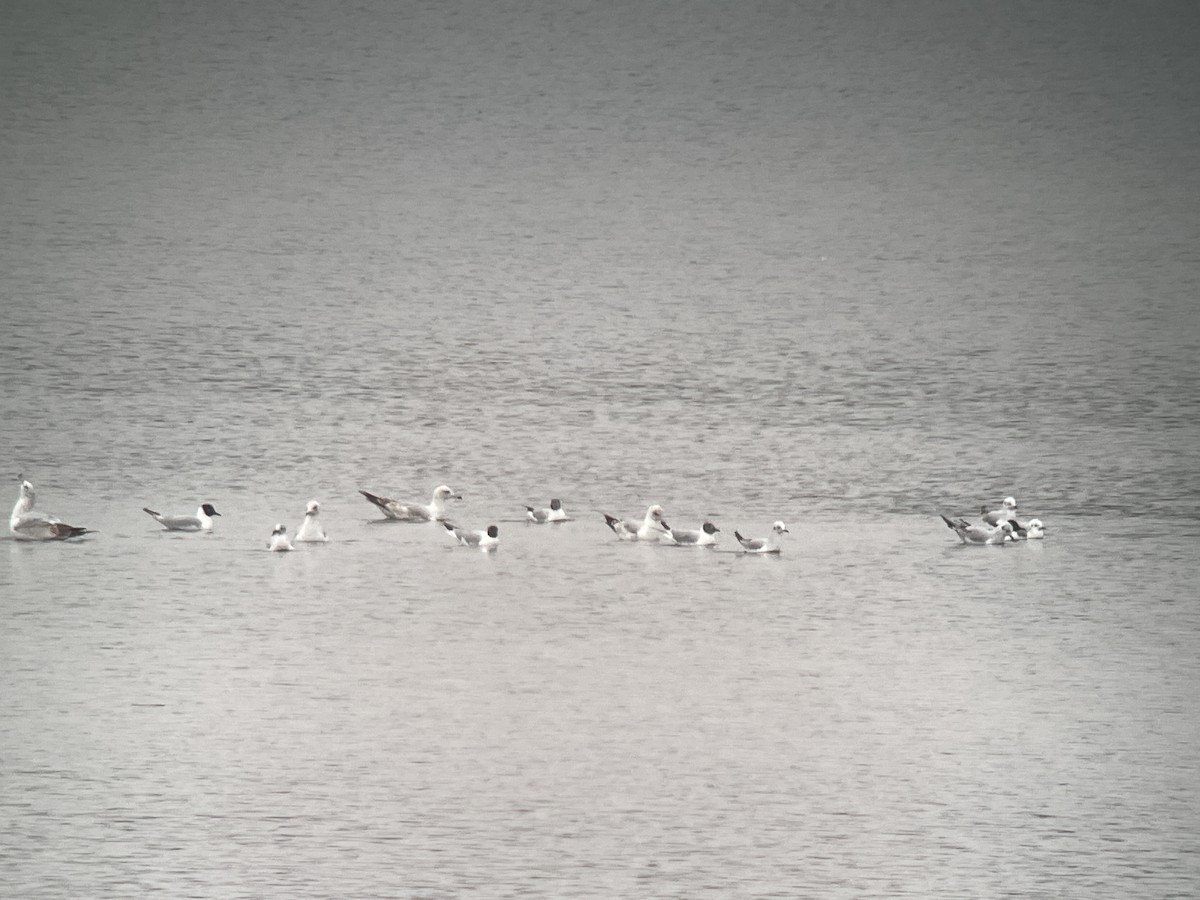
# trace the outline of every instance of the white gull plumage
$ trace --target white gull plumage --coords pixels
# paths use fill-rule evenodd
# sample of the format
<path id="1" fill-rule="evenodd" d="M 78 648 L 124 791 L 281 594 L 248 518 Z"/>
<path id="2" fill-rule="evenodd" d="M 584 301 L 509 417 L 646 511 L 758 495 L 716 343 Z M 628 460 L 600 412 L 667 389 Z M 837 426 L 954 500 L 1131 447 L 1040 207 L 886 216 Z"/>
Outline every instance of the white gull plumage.
<path id="1" fill-rule="evenodd" d="M 440 521 L 446 517 L 446 500 L 451 499 L 462 499 L 462 495 L 456 493 L 447 485 L 441 485 L 434 489 L 430 504 L 410 503 L 403 503 L 397 500 L 373 494 L 360 489 L 359 493 L 379 509 L 387 518 L 400 521 Z"/>
<path id="2" fill-rule="evenodd" d="M 13 508 L 10 518 L 10 530 L 16 539 L 30 541 L 65 540 L 92 533 L 90 529 L 71 525 L 63 522 L 54 516 L 32 511 L 36 501 L 36 494 L 32 483 L 18 476 L 21 482 L 18 499 Z"/>
<path id="3" fill-rule="evenodd" d="M 286 526 L 282 524 L 277 524 L 273 530 L 271 539 L 268 545 L 268 549 L 273 552 L 281 552 L 292 551 L 294 548 L 289 539 L 286 532 Z"/>
<path id="4" fill-rule="evenodd" d="M 961 518 L 954 520 L 942 515 L 943 520 L 949 528 L 953 530 L 964 544 L 989 545 L 1002 545 L 1014 532 L 1014 527 L 1010 521 L 1004 521 L 994 528 L 970 523 Z"/>
<path id="5" fill-rule="evenodd" d="M 220 516 L 211 503 L 204 502 L 200 505 L 193 516 L 181 515 L 167 516 L 144 506 L 143 510 L 161 524 L 167 531 L 198 532 L 211 532 L 214 525 L 214 517 Z"/>
<path id="6" fill-rule="evenodd" d="M 641 522 L 634 520 L 621 520 L 602 512 L 606 523 L 621 541 L 656 541 L 665 536 L 670 528 L 665 521 L 665 510 L 659 505 L 655 504 L 648 508 L 644 518 Z"/>
<path id="7" fill-rule="evenodd" d="M 667 528 L 668 539 L 676 545 L 685 546 L 716 546 L 716 535 L 720 530 L 712 521 L 705 521 L 700 530 L 686 530 Z"/>
<path id="8" fill-rule="evenodd" d="M 743 548 L 743 552 L 754 553 L 781 553 L 780 536 L 785 533 L 790 533 L 783 521 L 777 521 L 773 523 L 771 534 L 766 538 L 748 538 L 735 531 L 735 536 Z"/>
<path id="9" fill-rule="evenodd" d="M 562 507 L 561 499 L 555 498 L 550 501 L 550 508 L 536 508 L 529 506 L 525 507 L 529 521 L 539 524 L 562 522 L 567 521 L 567 516 Z"/>
<path id="10" fill-rule="evenodd" d="M 499 533 L 498 526 L 494 524 L 488 526 L 486 530 L 469 530 L 458 527 L 447 521 L 442 523 L 447 532 L 462 545 L 483 550 L 493 550 L 499 545 Z"/>
<path id="11" fill-rule="evenodd" d="M 328 542 L 328 536 L 319 520 L 320 503 L 315 500 L 310 500 L 307 504 L 305 516 L 303 521 L 297 532 L 296 542 Z"/>

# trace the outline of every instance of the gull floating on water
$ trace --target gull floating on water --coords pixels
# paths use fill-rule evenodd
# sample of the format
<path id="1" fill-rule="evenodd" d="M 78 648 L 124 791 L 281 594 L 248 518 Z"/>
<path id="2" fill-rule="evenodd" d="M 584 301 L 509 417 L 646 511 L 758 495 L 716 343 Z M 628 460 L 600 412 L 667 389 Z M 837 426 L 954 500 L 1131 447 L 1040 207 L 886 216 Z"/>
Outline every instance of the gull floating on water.
<path id="1" fill-rule="evenodd" d="M 411 503 L 402 503 L 396 500 L 376 495 L 360 489 L 359 492 L 371 503 L 380 509 L 387 518 L 402 521 L 439 521 L 445 518 L 446 512 L 445 503 L 446 499 L 462 499 L 462 495 L 456 493 L 447 485 L 439 485 L 434 491 L 429 504 Z"/>
<path id="2" fill-rule="evenodd" d="M 273 552 L 283 552 L 295 550 L 286 533 L 286 526 L 282 524 L 276 524 L 270 541 L 268 545 L 268 549 Z"/>
<path id="3" fill-rule="evenodd" d="M 603 514 L 606 523 L 613 531 L 620 540 L 631 541 L 656 541 L 667 534 L 669 530 L 668 524 L 664 521 L 665 513 L 662 507 L 656 504 L 649 507 L 644 518 L 640 523 L 635 520 L 620 520 L 608 514 Z"/>
<path id="4" fill-rule="evenodd" d="M 745 537 L 735 530 L 735 536 L 741 545 L 744 552 L 763 553 L 781 553 L 780 536 L 785 533 L 790 533 L 783 521 L 776 521 L 772 527 L 772 534 L 765 539 Z"/>
<path id="5" fill-rule="evenodd" d="M 145 506 L 142 510 L 155 519 L 168 531 L 195 532 L 211 532 L 214 525 L 213 518 L 220 515 L 211 504 L 206 502 L 199 506 L 194 516 L 181 515 L 175 516 L 166 516 Z"/>
<path id="6" fill-rule="evenodd" d="M 670 539 L 674 544 L 682 546 L 714 546 L 716 542 L 715 535 L 721 530 L 710 521 L 705 521 L 700 530 L 684 530 L 668 528 L 667 533 Z"/>
<path id="7" fill-rule="evenodd" d="M 1009 521 L 1015 519 L 1015 511 L 1017 508 L 1017 501 L 1010 496 L 1003 499 L 1001 508 L 994 510 L 989 510 L 986 505 L 981 507 L 981 518 L 987 524 L 994 527 L 1005 521 Z"/>
<path id="8" fill-rule="evenodd" d="M 1004 543 L 1015 532 L 1015 528 L 1011 521 L 1004 521 L 994 528 L 969 523 L 964 519 L 952 520 L 942 514 L 943 521 L 953 530 L 964 544 L 995 545 Z"/>
<path id="9" fill-rule="evenodd" d="M 459 528 L 448 522 L 442 522 L 444 527 L 461 545 L 487 550 L 493 550 L 499 545 L 498 525 L 489 525 L 485 531 L 475 531 Z"/>
<path id="10" fill-rule="evenodd" d="M 538 509 L 530 506 L 526 506 L 528 519 L 533 523 L 541 524 L 566 521 L 567 517 L 560 499 L 555 498 L 550 501 L 550 507 Z"/>
<path id="11" fill-rule="evenodd" d="M 56 517 L 32 511 L 36 498 L 36 494 L 31 483 L 18 476 L 21 482 L 18 499 L 10 517 L 10 530 L 16 539 L 31 541 L 65 540 L 92 533 L 91 529 L 70 525 L 63 522 Z"/>
<path id="12" fill-rule="evenodd" d="M 1028 521 L 1024 526 L 1019 525 L 1016 520 L 1010 520 L 1013 530 L 1010 540 L 1016 541 L 1021 540 L 1040 540 L 1044 538 L 1045 532 L 1045 527 L 1040 519 L 1034 518 Z"/>
<path id="13" fill-rule="evenodd" d="M 328 542 L 328 536 L 323 528 L 319 519 L 320 503 L 315 500 L 310 500 L 307 504 L 305 517 L 297 532 L 296 542 Z"/>

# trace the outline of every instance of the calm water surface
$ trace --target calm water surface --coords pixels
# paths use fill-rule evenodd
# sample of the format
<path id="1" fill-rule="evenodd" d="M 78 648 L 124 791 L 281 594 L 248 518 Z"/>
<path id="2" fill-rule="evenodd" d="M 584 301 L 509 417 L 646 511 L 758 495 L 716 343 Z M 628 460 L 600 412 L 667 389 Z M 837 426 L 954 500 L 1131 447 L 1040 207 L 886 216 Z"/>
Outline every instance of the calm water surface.
<path id="1" fill-rule="evenodd" d="M 1200 477 L 1196 64 L 1185 38 L 1194 10 L 1023 4 L 969 18 L 956 7 L 533 4 L 326 7 L 307 2 L 139 7 L 31 3 L 15 13 L 0 56 L 0 269 L 6 302 L 0 345 L 0 460 L 38 485 L 40 507 L 100 532 L 76 545 L 0 544 L 0 893 L 8 896 L 565 897 L 1193 897 L 1199 889 Z M 442 481 L 464 492 L 455 521 L 502 527 L 496 555 L 455 548 L 435 525 L 378 524 L 357 488 L 420 500 Z M 1051 528 L 1044 543 L 961 549 L 936 514 L 964 514 L 1011 493 Z M 712 517 L 723 529 L 717 553 L 617 543 L 599 513 L 637 516 L 653 501 L 685 528 Z M 309 497 L 321 498 L 331 544 L 266 554 L 274 522 L 296 527 Z M 189 513 L 204 498 L 223 512 L 214 535 L 165 535 L 140 508 Z M 732 554 L 733 530 L 762 535 L 781 517 L 792 531 L 779 559 Z M 573 522 L 526 526 L 522 507 L 561 496 Z"/>

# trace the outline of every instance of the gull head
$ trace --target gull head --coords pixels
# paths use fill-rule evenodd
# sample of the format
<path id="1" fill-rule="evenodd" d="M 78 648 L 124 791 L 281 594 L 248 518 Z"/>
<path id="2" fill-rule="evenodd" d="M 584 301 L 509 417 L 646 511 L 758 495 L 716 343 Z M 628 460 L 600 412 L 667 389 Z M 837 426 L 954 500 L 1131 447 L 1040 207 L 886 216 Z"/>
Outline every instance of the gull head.
<path id="1" fill-rule="evenodd" d="M 305 516 L 313 516 L 318 514 L 320 507 L 319 501 L 314 500 L 310 500 L 307 504 Z"/>
<path id="2" fill-rule="evenodd" d="M 777 534 L 790 533 L 784 522 L 780 521 L 776 521 L 772 527 L 773 532 Z"/>
<path id="3" fill-rule="evenodd" d="M 216 511 L 212 504 L 206 502 L 201 505 L 201 508 L 206 516 L 212 517 L 216 516 L 220 516 L 220 513 Z"/>
<path id="4" fill-rule="evenodd" d="M 555 498 L 550 501 L 550 509 L 556 511 L 562 509 L 562 504 L 560 499 Z"/>
<path id="5" fill-rule="evenodd" d="M 286 533 L 286 526 L 280 523 L 277 523 L 274 528 L 272 534 L 274 536 L 282 535 Z"/>
<path id="6" fill-rule="evenodd" d="M 441 485 L 434 489 L 434 497 L 440 500 L 452 499 L 461 500 L 463 495 L 457 494 L 447 485 Z"/>
<path id="7" fill-rule="evenodd" d="M 1003 507 L 1007 509 L 1017 509 L 1017 503 L 1015 499 L 1011 496 L 1004 498 L 1002 503 Z"/>
<path id="8" fill-rule="evenodd" d="M 702 526 L 703 531 L 707 534 L 712 535 L 719 532 L 721 530 L 710 521 L 705 521 Z"/>
<path id="9" fill-rule="evenodd" d="M 487 532 L 487 536 L 494 539 L 498 537 L 499 530 L 497 525 L 488 525 Z"/>

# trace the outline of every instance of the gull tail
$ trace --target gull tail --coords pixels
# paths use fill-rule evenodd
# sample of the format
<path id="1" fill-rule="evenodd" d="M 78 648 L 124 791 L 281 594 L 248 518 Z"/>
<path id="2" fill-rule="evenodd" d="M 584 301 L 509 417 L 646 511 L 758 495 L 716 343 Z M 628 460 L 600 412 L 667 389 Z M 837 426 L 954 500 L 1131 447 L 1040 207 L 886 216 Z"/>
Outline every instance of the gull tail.
<path id="1" fill-rule="evenodd" d="M 366 491 L 359 489 L 359 493 L 363 495 L 365 499 L 381 509 L 385 509 L 386 503 L 387 501 L 383 498 Z"/>
<path id="2" fill-rule="evenodd" d="M 52 532 L 55 538 L 60 539 L 69 539 L 81 536 L 90 533 L 95 533 L 93 530 L 82 527 L 72 526 L 65 523 L 54 523 L 52 526 Z"/>

